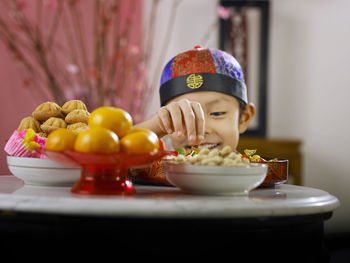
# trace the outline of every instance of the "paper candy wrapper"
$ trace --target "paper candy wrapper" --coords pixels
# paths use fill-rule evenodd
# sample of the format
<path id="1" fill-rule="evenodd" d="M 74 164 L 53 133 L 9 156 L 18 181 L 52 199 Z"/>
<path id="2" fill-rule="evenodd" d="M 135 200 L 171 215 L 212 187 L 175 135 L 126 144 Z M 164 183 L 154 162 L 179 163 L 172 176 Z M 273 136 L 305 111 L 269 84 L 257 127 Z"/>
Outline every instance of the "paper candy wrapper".
<path id="1" fill-rule="evenodd" d="M 40 149 L 44 149 L 46 144 L 46 139 L 39 136 L 31 129 L 26 129 L 19 132 L 15 130 L 6 144 L 4 149 L 7 154 L 11 156 L 22 157 L 48 158 L 45 155 L 40 153 L 35 150 Z"/>

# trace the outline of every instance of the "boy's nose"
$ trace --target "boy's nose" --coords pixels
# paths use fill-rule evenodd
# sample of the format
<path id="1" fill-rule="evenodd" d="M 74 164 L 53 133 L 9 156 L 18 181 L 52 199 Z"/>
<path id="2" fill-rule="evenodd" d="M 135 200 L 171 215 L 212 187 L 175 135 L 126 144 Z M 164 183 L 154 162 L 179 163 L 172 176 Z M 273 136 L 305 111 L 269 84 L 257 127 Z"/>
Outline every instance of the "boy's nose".
<path id="1" fill-rule="evenodd" d="M 206 120 L 204 127 L 204 135 L 211 134 L 212 132 L 211 126 L 209 125 L 207 121 Z"/>

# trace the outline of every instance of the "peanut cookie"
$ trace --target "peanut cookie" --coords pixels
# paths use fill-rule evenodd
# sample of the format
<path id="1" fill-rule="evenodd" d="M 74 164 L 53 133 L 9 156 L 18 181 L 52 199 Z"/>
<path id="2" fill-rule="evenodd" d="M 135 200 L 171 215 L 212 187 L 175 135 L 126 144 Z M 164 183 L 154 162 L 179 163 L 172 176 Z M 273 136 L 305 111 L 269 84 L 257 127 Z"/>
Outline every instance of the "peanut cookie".
<path id="1" fill-rule="evenodd" d="M 86 123 L 80 122 L 76 122 L 78 123 L 71 124 L 70 123 L 67 127 L 68 130 L 77 131 L 84 130 L 88 128 L 88 125 Z"/>
<path id="2" fill-rule="evenodd" d="M 27 117 L 23 119 L 22 119 L 18 128 L 17 129 L 18 133 L 19 132 L 25 129 L 29 129 L 29 128 L 33 129 L 35 133 L 43 132 L 42 131 L 40 127 L 40 122 L 34 118 L 32 117 Z"/>
<path id="3" fill-rule="evenodd" d="M 242 158 L 242 155 L 237 153 L 232 150 L 230 146 L 225 146 L 222 150 L 215 149 L 210 151 L 206 148 L 201 149 L 199 153 L 193 156 L 190 155 L 186 156 L 179 154 L 175 159 L 171 161 L 172 163 L 181 164 L 201 165 L 218 166 L 241 166 L 246 167 L 250 166 L 250 161 L 246 158 Z"/>
<path id="4" fill-rule="evenodd" d="M 47 136 L 47 133 L 43 132 L 36 133 L 39 134 L 37 135 L 43 138 L 47 138 L 48 134 Z"/>
<path id="5" fill-rule="evenodd" d="M 66 115 L 73 111 L 73 110 L 80 109 L 78 110 L 83 110 L 87 111 L 86 105 L 81 101 L 79 100 L 71 100 L 64 103 L 64 105 L 62 107 L 62 112 Z"/>
<path id="6" fill-rule="evenodd" d="M 46 133 L 48 134 L 51 132 L 60 128 L 66 128 L 67 126 L 66 122 L 63 119 L 55 117 L 51 117 L 41 125 L 41 129 Z"/>
<path id="7" fill-rule="evenodd" d="M 45 121 L 49 119 L 51 117 L 63 117 L 62 113 L 61 108 L 59 105 L 54 102 L 46 102 L 39 105 L 32 114 L 32 116 L 36 119 L 40 121 Z"/>
<path id="8" fill-rule="evenodd" d="M 81 122 L 87 124 L 88 122 L 89 116 L 90 118 L 90 113 L 85 110 L 81 110 L 77 109 L 79 110 L 73 110 L 72 112 L 68 113 L 65 119 L 65 121 L 69 124 L 78 123 L 76 122 Z"/>

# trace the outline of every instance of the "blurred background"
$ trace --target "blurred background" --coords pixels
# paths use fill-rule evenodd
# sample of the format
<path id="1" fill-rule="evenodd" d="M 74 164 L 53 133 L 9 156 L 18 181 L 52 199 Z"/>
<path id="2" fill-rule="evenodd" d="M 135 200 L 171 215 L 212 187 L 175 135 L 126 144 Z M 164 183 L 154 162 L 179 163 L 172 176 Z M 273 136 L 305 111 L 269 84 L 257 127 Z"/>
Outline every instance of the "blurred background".
<path id="1" fill-rule="evenodd" d="M 250 98 L 263 113 L 251 129 L 252 136 L 265 140 L 291 141 L 298 142 L 298 149 L 301 159 L 299 184 L 325 190 L 338 198 L 341 204 L 332 217 L 325 225 L 325 233 L 350 233 L 350 165 L 348 151 L 350 147 L 350 119 L 347 115 L 350 111 L 350 35 L 348 31 L 350 24 L 350 0 L 292 0 L 250 1 L 245 2 L 268 2 L 267 24 L 265 28 L 261 24 L 261 4 L 256 5 L 258 12 L 237 13 L 229 4 L 236 1 L 194 0 L 126 0 L 112 1 L 74 0 L 60 1 L 48 0 L 38 1 L 1 1 L 0 16 L 0 77 L 1 83 L 0 112 L 2 123 L 0 133 L 0 147 L 4 147 L 6 141 L 23 118 L 29 116 L 41 102 L 52 100 L 61 105 L 67 100 L 76 98 L 85 101 L 90 112 L 99 105 L 114 105 L 129 111 L 136 122 L 152 116 L 159 107 L 158 85 L 162 67 L 174 56 L 199 44 L 205 47 L 231 49 L 241 64 L 246 63 L 247 78 Z M 243 35 L 236 34 L 234 47 L 226 45 L 230 40 L 227 30 L 239 29 Z M 4 153 L 0 151 L 0 174 L 9 174 Z"/>

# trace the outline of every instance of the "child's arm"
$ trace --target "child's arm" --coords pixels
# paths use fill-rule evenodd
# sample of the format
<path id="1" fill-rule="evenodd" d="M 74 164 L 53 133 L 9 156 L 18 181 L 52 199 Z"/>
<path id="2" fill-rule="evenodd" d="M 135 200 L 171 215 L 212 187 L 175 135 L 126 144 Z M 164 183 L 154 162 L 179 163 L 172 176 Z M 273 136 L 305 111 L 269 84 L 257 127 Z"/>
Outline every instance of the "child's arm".
<path id="1" fill-rule="evenodd" d="M 159 138 L 160 138 L 168 134 L 175 134 L 181 140 L 186 140 L 187 135 L 187 141 L 194 144 L 200 144 L 204 139 L 205 122 L 203 109 L 199 103 L 185 99 L 176 102 L 172 102 L 161 108 L 157 112 L 154 116 L 147 120 L 134 126 L 136 128 L 146 128 L 151 130 L 157 134 Z M 159 161 L 149 167 L 141 169 L 135 169 L 131 170 L 131 176 L 136 179 L 140 179 L 155 182 L 162 184 L 169 185 L 164 174 L 162 161 Z"/>
<path id="2" fill-rule="evenodd" d="M 151 130 L 157 134 L 159 138 L 160 138 L 166 135 L 175 133 L 179 137 L 183 137 L 181 136 L 187 135 L 189 142 L 196 144 L 200 144 L 204 139 L 205 122 L 204 113 L 200 103 L 194 101 L 190 101 L 186 99 L 183 99 L 179 101 L 172 102 L 162 107 L 158 110 L 156 115 L 149 119 L 139 124 L 135 125 L 135 128 L 146 128 Z"/>

